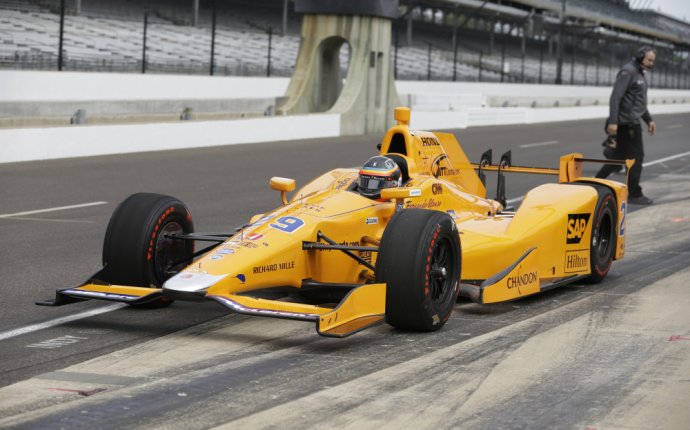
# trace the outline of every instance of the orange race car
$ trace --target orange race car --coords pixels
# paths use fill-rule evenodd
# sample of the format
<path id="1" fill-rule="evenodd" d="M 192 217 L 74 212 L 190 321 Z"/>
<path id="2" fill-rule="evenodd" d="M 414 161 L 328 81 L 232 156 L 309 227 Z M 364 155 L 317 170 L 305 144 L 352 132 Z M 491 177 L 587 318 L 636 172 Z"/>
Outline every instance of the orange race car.
<path id="1" fill-rule="evenodd" d="M 106 229 L 102 269 L 81 286 L 58 290 L 56 298 L 37 304 L 60 305 L 87 299 L 111 300 L 143 307 L 167 306 L 175 300 L 213 300 L 241 314 L 314 321 L 320 335 L 343 337 L 384 320 L 400 329 L 427 331 L 440 329 L 450 316 L 459 293 L 483 304 L 512 300 L 575 281 L 599 282 L 605 277 L 613 261 L 624 255 L 627 187 L 615 181 L 581 177 L 583 161 L 581 153 L 561 156 L 559 169 L 510 166 L 509 152 L 495 166 L 488 150 L 477 165 L 470 163 L 453 134 L 410 130 L 410 109 L 396 108 L 396 124 L 388 131 L 379 147 L 380 152 L 360 169 L 344 168 L 327 172 L 287 197 L 295 188 L 295 180 L 273 177 L 269 185 L 281 193 L 282 206 L 268 213 L 258 214 L 233 233 L 195 233 L 191 213 L 183 203 L 170 196 L 142 193 L 130 196 L 117 207 Z M 515 172 L 554 175 L 559 181 L 530 189 L 515 212 L 505 209 L 504 172 Z M 483 179 L 486 171 L 498 171 L 499 196 L 494 200 L 487 198 Z M 195 253 L 194 242 L 205 241 L 213 244 Z"/>

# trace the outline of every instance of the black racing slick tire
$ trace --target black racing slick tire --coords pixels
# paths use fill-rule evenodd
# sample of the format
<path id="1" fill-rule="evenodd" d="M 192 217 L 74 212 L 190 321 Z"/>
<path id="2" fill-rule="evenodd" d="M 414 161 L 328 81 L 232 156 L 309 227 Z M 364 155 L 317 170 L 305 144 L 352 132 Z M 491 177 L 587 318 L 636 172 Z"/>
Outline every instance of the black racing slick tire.
<path id="1" fill-rule="evenodd" d="M 128 197 L 116 208 L 111 218 L 106 231 L 103 248 L 103 280 L 113 284 L 157 288 L 173 275 L 170 271 L 172 264 L 192 257 L 194 251 L 193 242 L 182 240 L 171 240 L 168 235 L 173 234 L 188 234 L 194 231 L 192 217 L 187 207 L 176 198 L 164 195 L 149 193 L 138 193 Z M 174 301 L 165 296 L 152 302 L 132 306 L 148 308 L 166 307 Z"/>
<path id="2" fill-rule="evenodd" d="M 394 327 L 405 330 L 426 332 L 440 329 L 450 317 L 458 296 L 461 270 L 461 250 L 459 234 L 452 218 L 447 214 L 442 212 L 418 209 L 407 209 L 396 213 L 389 223 L 382 237 L 376 264 L 376 274 L 377 282 L 386 282 L 386 294 L 385 317 L 387 323 Z"/>
<path id="3" fill-rule="evenodd" d="M 593 214 L 592 231 L 590 246 L 590 261 L 591 275 L 584 280 L 592 284 L 601 282 L 605 278 L 609 271 L 614 257 L 617 244 L 617 209 L 615 196 L 609 188 L 602 186 L 596 186 L 598 194 L 598 200 Z"/>

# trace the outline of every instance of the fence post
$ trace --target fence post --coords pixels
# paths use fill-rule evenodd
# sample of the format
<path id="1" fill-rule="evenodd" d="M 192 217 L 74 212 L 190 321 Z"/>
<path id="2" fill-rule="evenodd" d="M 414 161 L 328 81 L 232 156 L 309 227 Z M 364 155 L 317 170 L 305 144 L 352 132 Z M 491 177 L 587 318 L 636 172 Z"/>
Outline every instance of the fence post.
<path id="1" fill-rule="evenodd" d="M 573 43 L 571 54 L 571 64 L 570 85 L 574 85 L 574 76 L 575 58 L 576 48 L 574 39 L 571 39 L 572 45 Z"/>
<path id="2" fill-rule="evenodd" d="M 267 77 L 270 77 L 271 69 L 271 55 L 272 35 L 272 27 L 269 26 L 268 31 L 268 50 L 267 71 Z"/>
<path id="3" fill-rule="evenodd" d="M 432 45 L 430 42 L 426 42 L 428 43 L 428 59 L 427 76 L 427 80 L 431 80 L 431 55 Z"/>
<path id="4" fill-rule="evenodd" d="M 143 39 L 142 60 L 142 74 L 146 74 L 146 61 L 147 39 L 147 32 L 148 16 L 148 12 L 145 12 L 144 15 Z"/>
<path id="5" fill-rule="evenodd" d="M 60 15 L 59 38 L 58 62 L 58 71 L 62 71 L 63 65 L 63 40 L 64 28 L 65 6 L 65 0 L 61 0 L 60 5 Z"/>
<path id="6" fill-rule="evenodd" d="M 538 83 L 541 84 L 542 82 L 542 73 L 543 65 L 544 47 L 542 42 L 540 49 L 539 69 Z"/>
<path id="7" fill-rule="evenodd" d="M 212 27 L 211 42 L 210 65 L 210 75 L 213 76 L 214 74 L 214 63 L 215 45 L 216 23 L 216 2 L 217 1 L 213 0 L 212 5 Z"/>
<path id="8" fill-rule="evenodd" d="M 481 82 L 482 80 L 482 70 L 483 50 L 480 50 L 479 57 L 479 66 L 478 77 L 478 81 Z"/>
<path id="9" fill-rule="evenodd" d="M 503 83 L 504 82 L 505 74 L 505 41 L 501 46 L 501 63 L 500 78 L 500 82 Z"/>
<path id="10" fill-rule="evenodd" d="M 457 34 L 457 29 L 456 22 L 457 18 L 454 14 L 453 20 L 454 18 L 453 29 L 452 39 L 453 51 L 453 81 L 456 81 L 457 73 L 457 37 L 456 32 Z"/>
<path id="11" fill-rule="evenodd" d="M 598 86 L 599 86 L 599 74 L 600 66 L 599 47 L 599 42 L 597 38 L 597 46 L 596 65 L 595 85 Z"/>

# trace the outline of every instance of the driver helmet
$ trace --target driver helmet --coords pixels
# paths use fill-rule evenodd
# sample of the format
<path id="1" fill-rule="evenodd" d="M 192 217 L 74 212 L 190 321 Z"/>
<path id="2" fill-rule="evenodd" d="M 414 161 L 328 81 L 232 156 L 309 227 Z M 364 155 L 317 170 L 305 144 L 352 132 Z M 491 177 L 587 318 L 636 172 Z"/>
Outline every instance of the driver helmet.
<path id="1" fill-rule="evenodd" d="M 383 156 L 374 156 L 367 161 L 359 171 L 358 188 L 361 195 L 375 199 L 380 197 L 381 190 L 387 188 L 394 188 L 402 186 L 402 175 L 399 166 L 390 158 Z"/>

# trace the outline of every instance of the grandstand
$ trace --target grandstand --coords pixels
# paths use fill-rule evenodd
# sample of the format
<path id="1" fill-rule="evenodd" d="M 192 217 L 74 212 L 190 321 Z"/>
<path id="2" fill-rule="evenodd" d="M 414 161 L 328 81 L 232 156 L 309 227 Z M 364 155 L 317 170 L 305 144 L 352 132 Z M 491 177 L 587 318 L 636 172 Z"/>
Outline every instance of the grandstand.
<path id="1" fill-rule="evenodd" d="M 394 20 L 394 67 L 396 78 L 406 80 L 446 80 L 609 85 L 618 69 L 641 44 L 654 45 L 659 53 L 656 69 L 652 76 L 652 86 L 658 88 L 689 88 L 690 84 L 687 74 L 690 48 L 690 24 L 652 11 L 631 9 L 625 0 L 421 0 L 400 0 L 399 19 Z M 213 74 L 240 76 L 290 76 L 297 57 L 301 17 L 294 10 L 293 1 L 273 0 L 199 0 L 197 11 L 192 0 L 66 0 L 62 64 L 62 70 L 211 74 L 211 46 L 214 10 L 216 23 Z M 0 0 L 0 69 L 57 70 L 60 32 L 60 0 Z M 143 61 L 144 14 L 147 14 L 145 65 Z M 347 65 L 347 50 L 343 50 L 341 64 Z M 288 5 L 284 21 L 283 4 Z"/>

